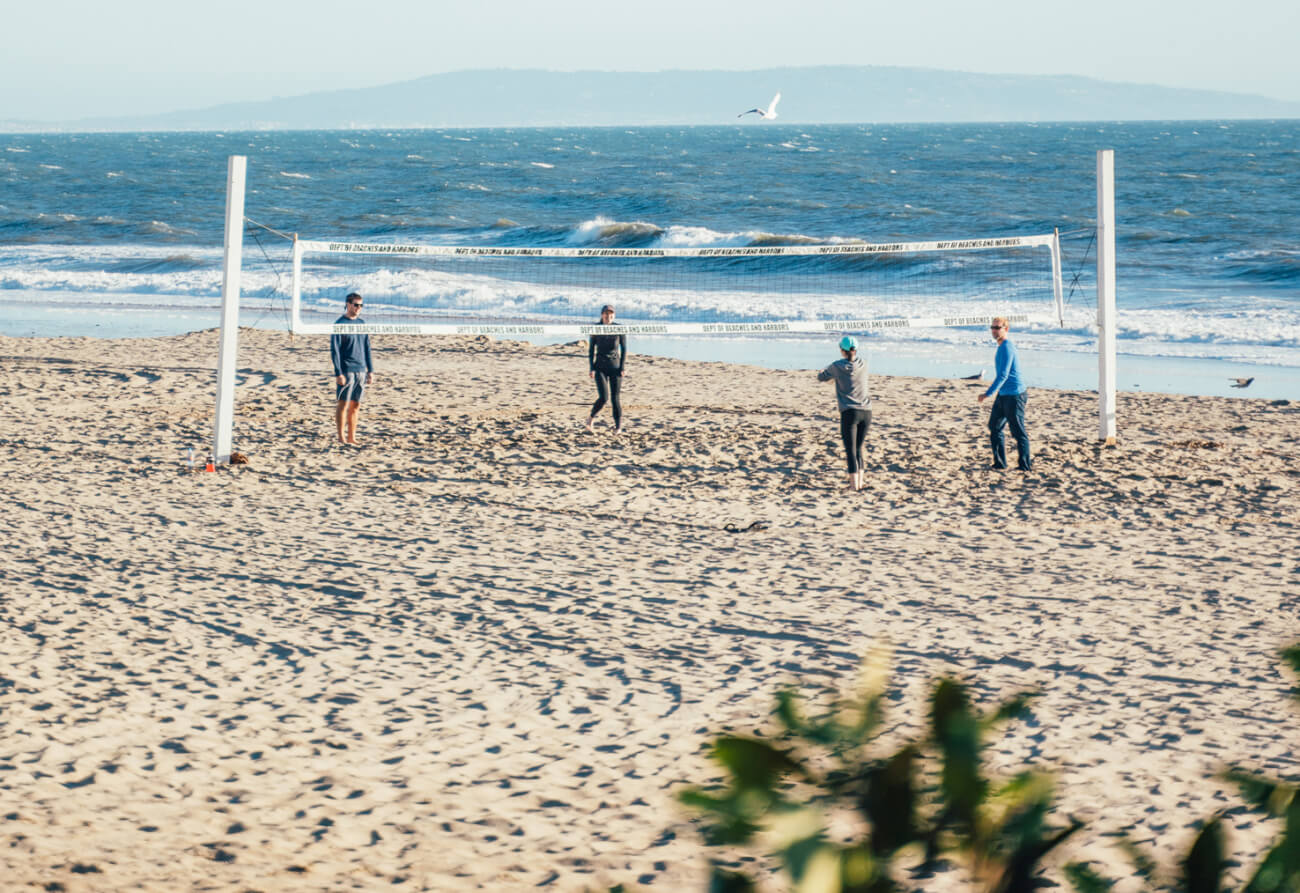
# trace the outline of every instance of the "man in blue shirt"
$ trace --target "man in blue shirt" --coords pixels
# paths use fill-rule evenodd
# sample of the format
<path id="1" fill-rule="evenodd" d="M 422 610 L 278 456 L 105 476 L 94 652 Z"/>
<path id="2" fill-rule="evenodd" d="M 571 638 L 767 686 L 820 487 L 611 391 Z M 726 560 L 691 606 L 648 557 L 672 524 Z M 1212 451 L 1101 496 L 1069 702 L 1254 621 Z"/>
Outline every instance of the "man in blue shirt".
<path id="1" fill-rule="evenodd" d="M 359 445 L 356 436 L 358 410 L 365 388 L 372 382 L 373 366 L 368 334 L 333 334 L 329 343 L 336 382 L 336 428 L 339 442 L 355 446 Z M 337 319 L 335 324 L 365 324 L 360 315 L 364 300 L 358 293 L 347 294 L 345 314 Z"/>
<path id="2" fill-rule="evenodd" d="M 1007 458 L 1002 428 L 1009 423 L 1012 435 L 1016 442 L 1018 453 L 1018 470 L 1031 471 L 1031 458 L 1029 440 L 1024 421 L 1026 401 L 1026 387 L 1020 373 L 1016 348 L 1008 337 L 1009 326 L 1005 317 L 995 317 L 990 324 L 991 333 L 998 346 L 995 359 L 995 377 L 988 390 L 977 397 L 981 403 L 988 397 L 995 396 L 988 424 L 993 454 L 993 468 L 1007 469 Z"/>

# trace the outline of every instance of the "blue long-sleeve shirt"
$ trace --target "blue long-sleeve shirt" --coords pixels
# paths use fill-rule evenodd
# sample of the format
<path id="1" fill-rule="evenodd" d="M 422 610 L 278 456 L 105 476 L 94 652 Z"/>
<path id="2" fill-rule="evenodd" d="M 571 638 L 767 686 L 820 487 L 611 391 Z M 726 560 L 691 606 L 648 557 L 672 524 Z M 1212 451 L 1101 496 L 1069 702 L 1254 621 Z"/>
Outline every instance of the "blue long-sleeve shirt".
<path id="1" fill-rule="evenodd" d="M 331 336 L 330 349 L 335 377 L 351 372 L 360 372 L 373 373 L 373 367 L 369 337 L 365 334 L 335 334 Z M 349 325 L 365 324 L 363 319 L 349 319 L 345 315 L 336 320 L 336 324 Z"/>
<path id="2" fill-rule="evenodd" d="M 997 348 L 995 359 L 995 378 L 984 395 L 991 398 L 995 393 L 1004 396 L 1013 396 L 1024 392 L 1027 388 L 1020 374 L 1017 350 L 1009 338 L 1005 338 Z"/>

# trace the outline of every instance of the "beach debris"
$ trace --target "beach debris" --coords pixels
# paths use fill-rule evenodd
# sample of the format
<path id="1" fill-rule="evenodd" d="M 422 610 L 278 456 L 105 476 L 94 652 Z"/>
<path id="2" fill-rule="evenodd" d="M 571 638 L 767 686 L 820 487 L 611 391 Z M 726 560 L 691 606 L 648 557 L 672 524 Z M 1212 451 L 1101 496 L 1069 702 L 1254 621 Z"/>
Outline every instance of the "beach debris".
<path id="1" fill-rule="evenodd" d="M 204 470 L 206 472 L 215 472 L 215 458 L 210 453 L 207 459 Z"/>
<path id="2" fill-rule="evenodd" d="M 768 522 L 760 520 L 756 520 L 744 528 L 739 527 L 733 523 L 729 522 L 723 528 L 726 532 L 733 533 L 741 533 L 765 530 L 770 526 Z"/>
<path id="3" fill-rule="evenodd" d="M 972 381 L 982 381 L 986 370 L 982 369 L 977 372 L 977 373 L 961 377 L 961 380 Z"/>
<path id="4" fill-rule="evenodd" d="M 1253 376 L 1249 378 L 1234 378 L 1229 381 L 1235 382 L 1229 386 L 1231 387 L 1238 388 L 1247 388 L 1255 380 Z"/>
<path id="5" fill-rule="evenodd" d="M 250 463 L 247 456 L 238 452 L 233 452 L 230 454 L 229 465 L 246 465 Z"/>
<path id="6" fill-rule="evenodd" d="M 1207 440 L 1194 440 L 1179 441 L 1169 444 L 1172 446 L 1187 449 L 1200 449 L 1217 450 L 1223 448 L 1223 444 L 1219 442 Z"/>

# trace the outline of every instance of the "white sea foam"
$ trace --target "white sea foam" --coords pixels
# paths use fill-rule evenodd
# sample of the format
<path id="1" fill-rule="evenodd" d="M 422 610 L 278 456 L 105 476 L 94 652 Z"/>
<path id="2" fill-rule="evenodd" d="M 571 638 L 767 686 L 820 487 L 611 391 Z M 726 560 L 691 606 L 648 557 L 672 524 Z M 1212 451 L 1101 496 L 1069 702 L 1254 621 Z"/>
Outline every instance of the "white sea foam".
<path id="1" fill-rule="evenodd" d="M 487 318 L 584 319 L 606 301 L 616 301 L 626 321 L 655 321 L 905 317 L 991 314 L 1009 309 L 1003 301 L 948 298 L 903 299 L 865 289 L 861 293 L 837 295 L 767 293 L 737 285 L 696 289 L 680 286 L 657 288 L 616 285 L 541 285 L 485 275 L 403 268 L 363 270 L 305 270 L 304 296 L 309 306 L 336 315 L 338 294 L 353 288 L 368 296 L 367 317 L 374 323 L 402 317 L 456 314 Z M 134 246 L 130 255 L 139 265 L 125 263 L 120 246 L 40 247 L 4 246 L 0 250 L 0 289 L 23 291 L 28 301 L 51 302 L 84 301 L 166 306 L 194 302 L 210 307 L 219 302 L 221 288 L 220 249 L 192 247 Z M 1281 307 L 1217 312 L 1171 308 L 1120 311 L 1119 338 L 1121 352 L 1138 355 L 1236 359 L 1285 366 L 1300 366 L 1300 317 L 1294 309 Z M 1019 327 L 1015 335 L 1021 347 L 1084 352 L 1096 352 L 1095 310 L 1085 303 L 1068 307 L 1065 328 L 1043 322 Z M 243 273 L 244 302 L 251 307 L 275 299 L 283 306 L 288 285 L 279 270 L 248 262 Z M 875 333 L 881 343 L 932 342 L 954 344 L 983 344 L 988 334 L 981 329 L 903 329 Z M 663 233 L 665 243 L 677 239 L 697 244 L 730 244 L 749 241 L 754 234 L 717 232 L 703 228 L 678 227 Z M 148 271 L 149 262 L 165 265 L 180 255 L 191 268 L 158 272 Z M 1043 315 L 1051 309 L 1040 304 L 1011 307 L 1012 311 Z"/>
<path id="2" fill-rule="evenodd" d="M 531 162 L 531 166 L 546 169 L 550 169 L 556 166 L 553 164 L 542 162 Z"/>
<path id="3" fill-rule="evenodd" d="M 281 171 L 279 176 L 295 179 L 312 179 L 311 175 L 303 173 Z"/>
<path id="4" fill-rule="evenodd" d="M 198 234 L 194 230 L 173 226 L 163 221 L 153 220 L 144 228 L 149 232 L 158 234 L 175 235 L 186 235 L 193 236 Z"/>
<path id="5" fill-rule="evenodd" d="M 617 301 L 621 317 L 629 321 L 739 320 L 843 317 L 864 318 L 964 315 L 1006 310 L 1006 305 L 935 297 L 904 301 L 864 289 L 862 294 L 831 296 L 766 294 L 736 284 L 693 290 L 681 286 L 659 289 L 589 285 L 578 287 L 542 286 L 487 277 L 362 268 L 358 270 L 311 271 L 307 292 L 323 311 L 336 312 L 338 294 L 353 287 L 368 295 L 368 316 L 375 316 L 384 303 L 415 303 L 423 306 L 405 313 L 585 320 L 604 301 Z M 220 246 L 126 244 L 116 242 L 85 246 L 8 244 L 0 247 L 0 289 L 24 292 L 21 300 L 54 301 L 57 294 L 93 302 L 127 300 L 146 307 L 197 301 L 207 307 L 220 300 Z M 1137 355 L 1229 359 L 1284 366 L 1300 366 L 1300 309 L 1261 295 L 1213 296 L 1201 301 L 1192 293 L 1147 294 L 1130 287 L 1119 313 L 1120 352 Z M 602 215 L 583 222 L 570 233 L 569 244 L 631 244 L 667 247 L 763 245 L 818 241 L 853 242 L 846 238 L 827 240 L 752 231 L 722 231 L 703 226 L 672 225 L 664 228 L 645 220 L 618 221 Z M 1076 297 L 1064 329 L 1049 325 L 1022 326 L 1017 333 L 1018 344 L 1056 350 L 1096 352 L 1095 312 L 1086 299 Z M 282 307 L 288 277 L 259 258 L 245 257 L 243 289 L 250 307 L 278 290 Z M 873 335 L 886 343 L 926 342 L 981 345 L 988 333 L 969 329 L 893 330 Z M 1238 263 L 1294 264 L 1300 249 L 1259 247 L 1230 252 L 1223 258 Z M 152 221 L 152 231 L 173 234 L 186 232 L 161 221 Z M 1016 312 L 1046 313 L 1048 307 L 1015 307 Z M 48 214 L 50 220 L 76 221 L 75 215 Z M 124 221 L 102 215 L 96 223 L 120 224 Z"/>
<path id="6" fill-rule="evenodd" d="M 65 264 L 98 263 L 110 264 L 130 260 L 155 260 L 183 254 L 193 257 L 207 258 L 218 264 L 222 256 L 222 248 L 212 246 L 200 246 L 160 245 L 133 243 L 114 243 L 91 245 L 0 245 L 0 267 L 11 266 L 39 266 Z"/>
<path id="7" fill-rule="evenodd" d="M 1300 348 L 1300 320 L 1293 309 L 1276 308 L 1232 311 L 1216 313 L 1188 313 L 1184 311 L 1154 310 L 1125 310 L 1118 315 L 1118 337 L 1131 340 L 1176 344 L 1229 345 L 1253 344 L 1274 347 Z"/>
<path id="8" fill-rule="evenodd" d="M 37 269 L 15 270 L 0 269 L 0 288 L 45 291 L 74 292 L 84 296 L 95 295 L 147 294 L 152 295 L 219 295 L 222 276 L 220 269 L 157 273 L 128 273 L 97 271 L 72 271 L 52 269 Z M 243 288 L 258 287 L 247 281 L 242 284 Z"/>
<path id="9" fill-rule="evenodd" d="M 606 287 L 587 285 L 537 285 L 487 276 L 400 270 L 376 272 L 342 280 L 327 276 L 312 280 L 310 291 L 319 294 L 328 305 L 343 287 L 357 287 L 367 294 L 371 318 L 390 300 L 423 305 L 402 313 L 468 313 L 478 316 L 521 316 L 529 318 L 584 318 L 602 303 L 617 299 L 621 317 L 628 321 L 654 321 L 930 317 L 994 314 L 1008 310 L 1048 318 L 1052 309 L 1045 303 L 1008 304 L 1004 299 L 970 299 L 937 295 L 926 298 L 900 298 L 866 289 L 858 295 L 780 294 L 724 286 L 700 290 L 679 286 L 642 289 L 624 282 Z M 1273 358 L 1269 362 L 1300 365 L 1300 320 L 1294 310 L 1281 309 L 1205 315 L 1170 309 L 1121 312 L 1119 336 L 1122 351 L 1168 356 Z M 1064 327 L 1045 322 L 1020 327 L 1016 336 L 1052 349 L 1096 352 L 1095 310 L 1081 305 L 1068 308 Z M 886 341 L 933 341 L 958 344 L 983 343 L 988 334 L 982 329 L 900 329 L 878 333 Z"/>
<path id="10" fill-rule="evenodd" d="M 653 223 L 639 221 L 631 222 L 618 222 L 602 216 L 598 216 L 579 225 L 570 233 L 567 239 L 569 244 L 581 246 L 604 240 L 629 240 L 655 236 L 663 231 Z"/>
<path id="11" fill-rule="evenodd" d="M 1281 258 L 1300 258 L 1300 248 L 1269 247 L 1258 249 L 1243 249 L 1227 252 L 1224 257 L 1231 260 L 1274 259 Z"/>
<path id="12" fill-rule="evenodd" d="M 601 215 L 576 226 L 566 241 L 571 245 L 586 245 L 597 241 L 623 239 L 630 237 L 647 240 L 649 247 L 676 248 L 699 247 L 738 247 L 772 245 L 824 244 L 852 244 L 862 240 L 842 237 L 821 238 L 799 234 L 777 234 L 754 230 L 734 232 L 721 232 L 702 226 L 674 225 L 664 228 L 647 221 L 620 222 Z"/>
<path id="13" fill-rule="evenodd" d="M 720 232 L 701 226 L 685 226 L 673 225 L 664 230 L 658 241 L 659 246 L 672 248 L 689 247 L 742 247 L 748 245 L 758 233 L 752 231 L 746 232 Z"/>
<path id="14" fill-rule="evenodd" d="M 621 316 L 628 320 L 658 321 L 847 318 L 887 318 L 948 315 L 953 313 L 990 315 L 1008 309 L 1004 301 L 905 300 L 894 296 L 856 293 L 838 295 L 777 293 L 724 284 L 702 291 L 679 285 L 644 287 L 611 280 L 609 285 L 571 284 L 532 284 L 513 278 L 402 267 L 359 274 L 336 271 L 304 271 L 303 296 L 308 305 L 337 311 L 337 296 L 343 288 L 356 288 L 367 296 L 367 320 L 376 323 L 454 313 L 488 317 L 587 318 L 603 303 L 617 300 Z M 926 339 L 932 332 L 902 331 L 892 335 L 903 340 Z M 1014 312 L 1046 313 L 1047 307 L 1016 306 Z"/>

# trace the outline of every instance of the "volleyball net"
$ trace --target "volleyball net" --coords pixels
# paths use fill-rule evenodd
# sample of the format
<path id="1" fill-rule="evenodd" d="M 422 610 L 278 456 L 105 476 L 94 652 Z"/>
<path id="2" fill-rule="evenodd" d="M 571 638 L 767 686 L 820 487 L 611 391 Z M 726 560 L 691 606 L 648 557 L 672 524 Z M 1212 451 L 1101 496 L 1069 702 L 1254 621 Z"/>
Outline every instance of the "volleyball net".
<path id="1" fill-rule="evenodd" d="M 604 330 L 596 323 L 602 306 L 610 303 L 618 312 L 618 330 L 630 334 L 714 334 L 866 332 L 890 329 L 980 325 L 999 315 L 1019 324 L 1029 322 L 1064 323 L 1059 238 L 1055 234 L 880 244 L 852 241 L 817 244 L 674 248 L 601 248 L 438 246 L 294 240 L 290 322 L 294 332 L 448 335 L 586 335 Z M 339 323 L 344 296 L 353 291 L 365 297 L 364 324 Z"/>

